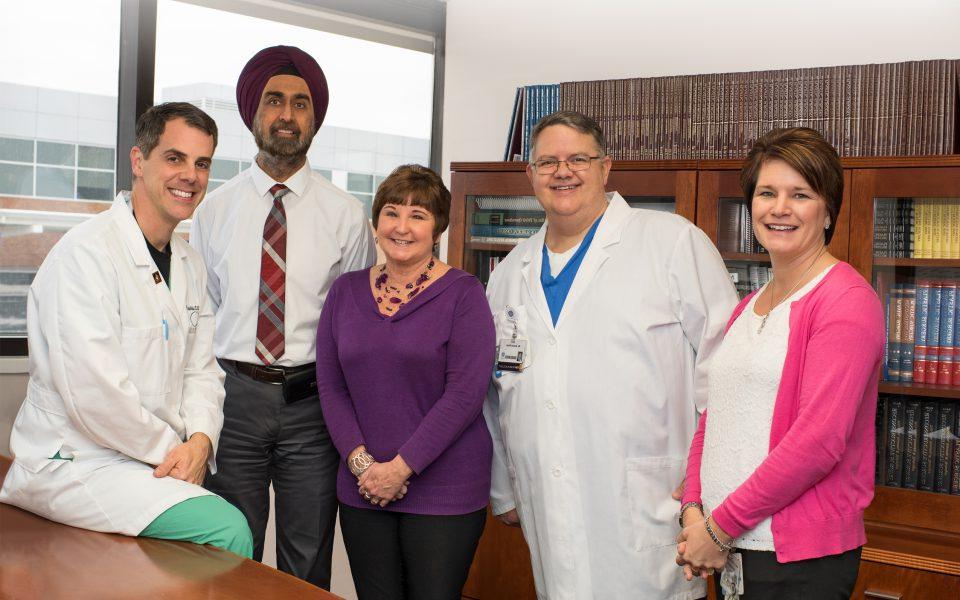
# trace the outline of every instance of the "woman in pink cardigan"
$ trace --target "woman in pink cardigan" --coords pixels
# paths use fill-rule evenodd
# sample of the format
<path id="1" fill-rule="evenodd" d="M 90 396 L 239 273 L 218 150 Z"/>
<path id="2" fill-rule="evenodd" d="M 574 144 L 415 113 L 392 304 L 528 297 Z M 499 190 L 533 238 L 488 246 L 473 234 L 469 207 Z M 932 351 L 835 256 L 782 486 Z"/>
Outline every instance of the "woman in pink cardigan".
<path id="1" fill-rule="evenodd" d="M 752 208 L 752 223 L 757 240 L 769 251 L 774 279 L 738 304 L 710 367 L 708 404 L 690 449 L 683 502 L 677 560 L 688 579 L 724 569 L 718 578 L 719 598 L 823 600 L 849 598 L 857 578 L 861 546 L 866 542 L 863 515 L 874 494 L 874 427 L 879 369 L 884 341 L 884 319 L 875 290 L 851 267 L 826 251 L 840 211 L 844 175 L 836 151 L 814 129 L 775 129 L 756 141 L 741 171 L 741 186 Z"/>

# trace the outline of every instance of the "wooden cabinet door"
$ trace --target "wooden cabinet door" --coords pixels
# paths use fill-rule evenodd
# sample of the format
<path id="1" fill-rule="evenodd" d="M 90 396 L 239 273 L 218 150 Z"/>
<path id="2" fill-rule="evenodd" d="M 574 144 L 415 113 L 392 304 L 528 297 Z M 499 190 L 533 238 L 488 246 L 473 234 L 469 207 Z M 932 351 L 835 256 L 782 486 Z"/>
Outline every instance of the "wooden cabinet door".
<path id="1" fill-rule="evenodd" d="M 943 600 L 960 598 L 960 577 L 862 560 L 858 579 L 852 599 L 857 600 Z"/>

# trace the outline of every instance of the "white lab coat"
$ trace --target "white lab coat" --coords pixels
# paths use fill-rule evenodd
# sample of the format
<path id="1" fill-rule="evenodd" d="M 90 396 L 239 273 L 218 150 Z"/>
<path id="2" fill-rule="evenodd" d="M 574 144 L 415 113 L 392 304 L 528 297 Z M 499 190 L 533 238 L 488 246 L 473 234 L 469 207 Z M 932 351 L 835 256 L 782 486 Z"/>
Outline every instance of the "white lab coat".
<path id="1" fill-rule="evenodd" d="M 679 215 L 630 208 L 615 192 L 575 278 L 555 328 L 539 281 L 545 229 L 518 245 L 495 269 L 487 289 L 499 339 L 510 338 L 514 327 L 505 309 L 513 307 L 518 336 L 530 341 L 523 372 L 502 371 L 495 375 L 484 411 L 494 440 L 492 507 L 497 515 L 516 507 L 530 552 L 538 597 L 554 600 L 687 599 L 705 596 L 703 581 L 686 582 L 674 561 L 679 505 L 670 492 L 682 481 L 688 449 L 706 398 L 708 360 L 738 299 L 717 251 L 702 232 Z"/>
<path id="2" fill-rule="evenodd" d="M 28 330 L 30 377 L 26 397 L 16 419 L 9 444 L 15 458 L 0 492 L 0 500 L 63 523 L 92 530 L 136 535 L 165 510 L 186 499 L 209 494 L 204 488 L 168 477 L 153 478 L 153 466 L 162 462 L 169 451 L 197 431 L 207 434 L 216 449 L 222 422 L 223 374 L 212 353 L 213 319 L 205 294 L 206 272 L 200 256 L 176 234 L 171 241 L 171 290 L 160 278 L 124 194 L 116 198 L 111 208 L 69 231 L 54 247 L 38 271 L 28 296 Z M 212 456 L 208 467 L 215 468 Z"/>

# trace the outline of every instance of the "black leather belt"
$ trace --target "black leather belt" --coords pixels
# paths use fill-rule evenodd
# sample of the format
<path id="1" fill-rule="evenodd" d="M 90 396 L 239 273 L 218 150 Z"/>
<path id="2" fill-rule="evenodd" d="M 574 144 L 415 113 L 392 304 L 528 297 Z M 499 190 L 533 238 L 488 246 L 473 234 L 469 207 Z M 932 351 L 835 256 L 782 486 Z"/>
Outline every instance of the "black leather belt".
<path id="1" fill-rule="evenodd" d="M 307 372 L 315 372 L 316 367 L 315 363 L 311 363 L 304 365 L 293 367 L 271 366 L 259 365 L 232 360 L 226 362 L 228 362 L 236 368 L 238 372 L 251 378 L 257 381 L 274 384 L 282 384 L 293 376 L 301 375 Z"/>

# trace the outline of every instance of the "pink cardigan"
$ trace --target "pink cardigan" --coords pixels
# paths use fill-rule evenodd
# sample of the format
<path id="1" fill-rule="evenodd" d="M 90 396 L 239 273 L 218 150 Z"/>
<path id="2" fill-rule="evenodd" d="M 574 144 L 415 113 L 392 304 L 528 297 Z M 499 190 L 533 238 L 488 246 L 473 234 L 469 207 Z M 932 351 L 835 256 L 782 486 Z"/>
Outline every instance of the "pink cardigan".
<path id="1" fill-rule="evenodd" d="M 772 514 L 772 530 L 778 562 L 790 562 L 836 554 L 862 546 L 866 541 L 862 514 L 873 498 L 875 454 L 875 416 L 880 365 L 884 343 L 884 314 L 875 291 L 850 265 L 840 262 L 807 294 L 791 305 L 787 352 L 773 414 L 768 456 L 742 485 L 711 511 L 715 522 L 727 533 L 736 538 Z M 703 413 L 690 448 L 683 501 L 701 501 L 700 468 L 707 412 Z M 753 293 L 738 304 L 727 326 L 727 330 L 743 311 Z"/>

